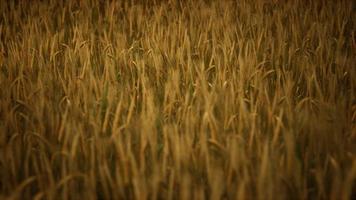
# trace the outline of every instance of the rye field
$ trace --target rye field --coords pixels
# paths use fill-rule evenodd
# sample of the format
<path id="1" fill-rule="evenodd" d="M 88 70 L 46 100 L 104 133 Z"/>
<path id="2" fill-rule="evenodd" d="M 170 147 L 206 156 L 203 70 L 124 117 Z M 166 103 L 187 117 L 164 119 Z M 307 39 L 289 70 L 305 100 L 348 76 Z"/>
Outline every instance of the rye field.
<path id="1" fill-rule="evenodd" d="M 306 0 L 140 0 L 79 0 L 75 1 L 67 0 L 0 0 L 0 199 L 83 199 L 87 200 L 104 199 L 212 199 L 253 199 L 268 200 L 291 199 L 356 199 L 356 2 L 351 0 L 310 1 Z"/>

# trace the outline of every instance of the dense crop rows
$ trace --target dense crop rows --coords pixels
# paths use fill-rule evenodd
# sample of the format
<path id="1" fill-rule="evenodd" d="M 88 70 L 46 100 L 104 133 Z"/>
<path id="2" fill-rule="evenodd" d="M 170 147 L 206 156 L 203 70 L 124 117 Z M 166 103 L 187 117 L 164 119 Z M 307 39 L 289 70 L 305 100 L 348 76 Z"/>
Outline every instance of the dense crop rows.
<path id="1" fill-rule="evenodd" d="M 185 1 L 104 1 L 94 0 L 72 1 L 14 1 L 0 0 L 0 198 L 31 199 L 250 199 L 356 199 L 356 31 L 356 5 L 352 0 L 318 1 L 295 0 L 279 1 L 246 0 L 236 1 L 189 0 Z"/>

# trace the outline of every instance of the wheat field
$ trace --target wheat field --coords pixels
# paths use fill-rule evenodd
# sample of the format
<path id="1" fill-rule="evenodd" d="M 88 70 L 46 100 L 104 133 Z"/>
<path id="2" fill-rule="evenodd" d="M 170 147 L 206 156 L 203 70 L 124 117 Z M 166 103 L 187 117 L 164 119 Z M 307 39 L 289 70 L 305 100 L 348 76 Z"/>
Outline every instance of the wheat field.
<path id="1" fill-rule="evenodd" d="M 141 0 L 114 1 L 84 0 L 11 1 L 0 0 L 0 199 L 215 199 L 256 199 L 267 200 L 290 199 L 356 199 L 356 2 L 351 0 L 330 1 L 284 0 L 278 1 L 248 0 L 224 1 L 212 0 Z"/>

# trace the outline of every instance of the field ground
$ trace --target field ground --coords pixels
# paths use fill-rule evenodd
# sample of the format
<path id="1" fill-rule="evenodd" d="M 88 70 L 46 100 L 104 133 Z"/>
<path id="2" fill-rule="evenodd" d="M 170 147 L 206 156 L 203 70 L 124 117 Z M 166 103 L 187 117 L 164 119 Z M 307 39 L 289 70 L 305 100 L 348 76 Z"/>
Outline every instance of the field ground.
<path id="1" fill-rule="evenodd" d="M 0 199 L 252 199 L 270 200 L 287 199 L 356 199 L 356 2 L 351 0 L 329 1 L 286 0 L 282 1 L 243 0 L 237 1 L 217 0 L 117 1 L 82 0 L 14 1 L 0 0 Z"/>

